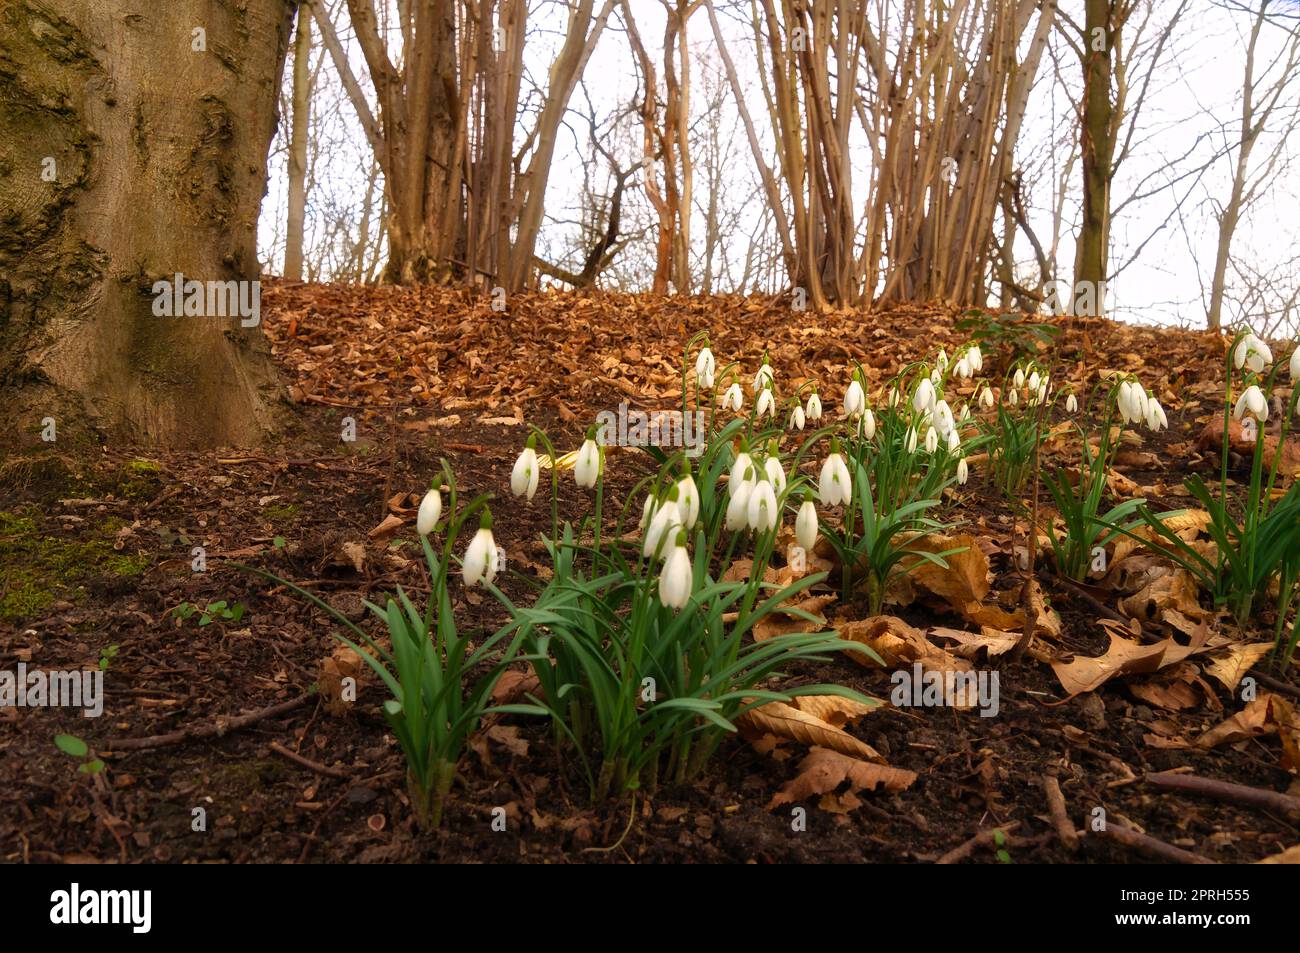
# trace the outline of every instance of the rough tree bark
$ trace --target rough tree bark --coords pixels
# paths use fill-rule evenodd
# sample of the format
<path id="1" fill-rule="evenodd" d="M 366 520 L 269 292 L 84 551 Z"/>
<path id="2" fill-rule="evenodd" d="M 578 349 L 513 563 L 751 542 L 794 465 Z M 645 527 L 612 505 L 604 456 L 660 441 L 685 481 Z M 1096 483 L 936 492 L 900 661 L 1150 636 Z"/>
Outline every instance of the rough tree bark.
<path id="1" fill-rule="evenodd" d="M 279 387 L 260 326 L 243 327 L 238 317 L 155 317 L 153 285 L 178 273 L 197 281 L 255 281 L 259 274 L 254 235 L 266 174 L 266 154 L 276 123 L 276 100 L 295 3 L 291 0 L 174 0 L 165 4 L 144 0 L 0 0 L 0 284 L 0 386 L 6 391 L 5 408 L 30 432 L 46 416 L 56 418 L 59 438 L 98 435 L 184 447 L 256 443 L 272 425 Z"/>
<path id="2" fill-rule="evenodd" d="M 291 128 L 288 159 L 288 181 L 286 247 L 284 263 L 284 276 L 290 280 L 301 281 L 303 276 L 303 255 L 307 184 L 307 163 L 312 77 L 309 63 L 312 43 L 311 36 L 311 13 L 310 0 L 303 0 L 298 12 L 294 49 Z"/>

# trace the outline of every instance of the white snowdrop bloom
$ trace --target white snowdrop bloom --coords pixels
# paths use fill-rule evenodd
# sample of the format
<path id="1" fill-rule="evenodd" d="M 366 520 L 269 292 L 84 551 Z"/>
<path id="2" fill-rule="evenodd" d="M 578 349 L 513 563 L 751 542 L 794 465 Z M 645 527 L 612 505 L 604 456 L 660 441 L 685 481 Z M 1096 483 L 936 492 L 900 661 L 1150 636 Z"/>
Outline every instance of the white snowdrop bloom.
<path id="1" fill-rule="evenodd" d="M 980 348 L 977 344 L 972 344 L 968 348 L 965 354 L 965 358 L 973 371 L 979 373 L 983 368 L 983 363 L 982 352 Z"/>
<path id="2" fill-rule="evenodd" d="M 1258 386 L 1252 384 L 1239 396 L 1234 409 L 1234 418 L 1239 419 L 1246 415 L 1252 416 L 1261 423 L 1266 422 L 1268 415 L 1268 403 L 1266 397 Z"/>
<path id="3" fill-rule="evenodd" d="M 1168 424 L 1167 418 L 1163 409 L 1158 400 L 1153 395 L 1147 403 L 1145 419 L 1148 428 L 1154 432 L 1158 432 L 1163 429 L 1167 428 Z"/>
<path id="4" fill-rule="evenodd" d="M 761 390 L 772 385 L 774 381 L 773 371 L 769 362 L 766 354 L 765 354 L 753 382 L 753 393 L 757 394 Z"/>
<path id="5" fill-rule="evenodd" d="M 914 410 L 920 413 L 930 412 L 935 404 L 937 397 L 934 385 L 929 379 L 922 379 L 919 384 L 912 400 Z"/>
<path id="6" fill-rule="evenodd" d="M 936 358 L 936 367 L 941 370 L 946 370 L 949 363 L 949 359 L 945 349 L 941 348 L 940 349 Z"/>
<path id="7" fill-rule="evenodd" d="M 499 565 L 498 549 L 491 530 L 491 516 L 485 511 L 480 523 L 480 527 L 471 541 L 463 558 L 463 579 L 466 586 L 473 587 L 481 582 L 489 584 L 494 581 Z"/>
<path id="8" fill-rule="evenodd" d="M 973 376 L 973 371 L 964 355 L 955 362 L 953 372 L 956 377 L 963 380 L 968 379 Z"/>
<path id="9" fill-rule="evenodd" d="M 939 400 L 935 405 L 933 412 L 934 427 L 941 437 L 946 437 L 949 433 L 954 431 L 956 424 L 951 409 L 946 400 Z"/>
<path id="10" fill-rule="evenodd" d="M 807 401 L 806 410 L 806 415 L 807 419 L 814 422 L 820 420 L 823 414 L 823 410 L 822 403 L 815 389 L 810 395 Z"/>
<path id="11" fill-rule="evenodd" d="M 1023 369 L 1019 368 L 1018 367 L 1013 377 L 1013 387 L 1019 389 L 1023 387 L 1025 383 L 1025 375 Z"/>
<path id="12" fill-rule="evenodd" d="M 716 366 L 715 358 L 707 344 L 699 353 L 695 366 L 696 375 L 700 386 L 706 389 L 713 388 Z"/>
<path id="13" fill-rule="evenodd" d="M 440 518 L 442 510 L 442 499 L 439 487 L 432 487 L 422 499 L 417 513 L 416 528 L 420 536 L 427 536 L 433 532 Z"/>
<path id="14" fill-rule="evenodd" d="M 747 502 L 747 522 L 750 529 L 760 533 L 769 531 L 775 527 L 778 519 L 778 513 L 776 495 L 771 481 L 764 476 L 759 479 L 750 493 Z"/>
<path id="15" fill-rule="evenodd" d="M 755 485 L 752 479 L 743 479 L 735 486 L 735 490 L 731 497 L 725 514 L 725 526 L 727 530 L 733 532 L 745 529 L 748 525 L 748 501 Z M 748 472 L 752 476 L 753 469 L 751 465 Z"/>
<path id="16" fill-rule="evenodd" d="M 960 435 L 956 429 L 949 431 L 946 440 L 946 444 L 947 448 L 950 452 L 955 451 L 960 447 Z"/>
<path id="17" fill-rule="evenodd" d="M 669 534 L 682 528 L 675 490 L 672 486 L 666 499 L 656 510 L 645 533 L 642 551 L 643 558 L 651 558 L 657 555 L 661 558 L 666 554 L 667 546 L 665 541 L 672 538 Z"/>
<path id="18" fill-rule="evenodd" d="M 574 468 L 575 481 L 579 487 L 594 487 L 600 474 L 601 453 L 599 446 L 590 432 L 581 447 Z"/>
<path id="19" fill-rule="evenodd" d="M 932 454 L 937 451 L 939 438 L 935 428 L 932 426 L 927 428 L 924 440 L 924 447 L 926 452 Z"/>
<path id="20" fill-rule="evenodd" d="M 1292 352 L 1288 368 L 1290 376 L 1293 381 L 1300 382 L 1300 342 Z"/>
<path id="21" fill-rule="evenodd" d="M 937 367 L 931 370 L 929 377 L 931 384 L 937 387 L 943 381 L 943 372 Z"/>
<path id="22" fill-rule="evenodd" d="M 980 406 L 985 409 L 992 409 L 996 403 L 996 399 L 990 386 L 986 384 L 981 392 L 979 399 Z"/>
<path id="23" fill-rule="evenodd" d="M 910 454 L 915 452 L 917 448 L 918 436 L 917 431 L 915 427 L 909 427 L 905 440 L 905 451 Z"/>
<path id="24" fill-rule="evenodd" d="M 964 423 L 968 421 L 970 417 L 970 409 L 969 404 L 963 403 L 962 406 L 961 411 L 958 418 L 959 422 Z"/>
<path id="25" fill-rule="evenodd" d="M 658 507 L 659 502 L 652 493 L 647 495 L 646 499 L 643 505 L 643 510 L 640 521 L 638 525 L 638 529 L 643 532 L 647 529 Z"/>
<path id="26" fill-rule="evenodd" d="M 686 545 L 685 533 L 679 530 L 672 542 L 671 548 L 660 574 L 658 588 L 660 601 L 666 607 L 680 610 L 686 606 L 691 597 L 693 578 L 693 569 Z"/>
<path id="27" fill-rule="evenodd" d="M 742 449 L 737 455 L 733 462 L 729 471 L 728 490 L 729 495 L 733 495 L 738 488 L 740 483 L 744 481 L 746 473 L 752 469 L 752 459 L 747 450 Z"/>
<path id="28" fill-rule="evenodd" d="M 1078 408 L 1078 403 L 1076 397 L 1072 392 L 1067 397 L 1065 410 L 1069 413 L 1072 414 L 1077 412 Z"/>
<path id="29" fill-rule="evenodd" d="M 1014 407 L 1019 405 L 1019 390 L 1012 388 L 1007 396 L 1007 399 L 1010 405 Z"/>
<path id="30" fill-rule="evenodd" d="M 963 457 L 958 462 L 956 470 L 956 474 L 959 485 L 965 485 L 969 478 L 969 467 L 966 459 Z"/>
<path id="31" fill-rule="evenodd" d="M 867 440 L 873 439 L 877 429 L 876 420 L 872 411 L 866 407 L 859 421 L 860 433 L 863 438 Z"/>
<path id="32" fill-rule="evenodd" d="M 676 485 L 678 514 L 681 524 L 687 529 L 693 528 L 698 520 L 700 509 L 700 499 L 698 490 L 692 475 L 687 471 L 681 476 Z"/>
<path id="33" fill-rule="evenodd" d="M 851 491 L 850 475 L 846 464 L 839 450 L 838 440 L 833 440 L 830 453 L 824 462 L 819 477 L 819 494 L 823 503 L 829 506 L 839 505 L 849 500 Z"/>
<path id="34" fill-rule="evenodd" d="M 511 493 L 516 496 L 522 496 L 529 500 L 533 498 L 537 489 L 539 481 L 539 467 L 537 455 L 534 446 L 534 438 L 530 437 L 527 445 L 517 459 L 512 470 L 511 479 Z"/>
<path id="35" fill-rule="evenodd" d="M 1044 403 L 1047 399 L 1049 391 L 1049 382 L 1045 377 L 1040 383 L 1036 396 L 1038 403 Z"/>
<path id="36" fill-rule="evenodd" d="M 722 402 L 722 409 L 738 412 L 742 409 L 743 403 L 743 393 L 739 383 L 732 383 L 724 394 Z"/>
<path id="37" fill-rule="evenodd" d="M 787 477 L 777 456 L 774 454 L 767 457 L 764 462 L 764 470 L 768 479 L 771 483 L 774 491 L 777 496 L 784 492 L 787 482 Z"/>
<path id="38" fill-rule="evenodd" d="M 894 408 L 898 407 L 902 399 L 900 390 L 896 387 L 890 389 L 887 403 L 889 407 Z"/>
<path id="39" fill-rule="evenodd" d="M 1273 355 L 1267 344 L 1252 332 L 1248 332 L 1237 344 L 1233 352 L 1233 365 L 1240 370 L 1244 366 L 1257 373 L 1262 372 L 1266 366 L 1273 362 Z"/>
<path id="40" fill-rule="evenodd" d="M 770 387 L 766 387 L 759 392 L 756 407 L 756 413 L 759 418 L 766 417 L 771 417 L 775 411 L 775 399 Z"/>
<path id="41" fill-rule="evenodd" d="M 800 431 L 804 430 L 806 421 L 804 409 L 801 405 L 796 404 L 791 413 L 788 423 L 788 429 L 796 430 Z"/>
<path id="42" fill-rule="evenodd" d="M 807 551 L 811 551 L 815 545 L 818 533 L 818 519 L 815 505 L 811 499 L 805 499 L 797 516 L 795 525 L 796 539 L 800 546 Z"/>
<path id="43" fill-rule="evenodd" d="M 860 416 L 866 407 L 866 399 L 862 384 L 856 375 L 846 391 L 843 401 L 843 409 L 846 415 L 853 417 Z"/>
<path id="44" fill-rule="evenodd" d="M 1033 370 L 1027 380 L 1027 387 L 1029 392 L 1033 393 L 1037 393 L 1040 387 L 1041 381 L 1040 375 L 1037 370 Z"/>

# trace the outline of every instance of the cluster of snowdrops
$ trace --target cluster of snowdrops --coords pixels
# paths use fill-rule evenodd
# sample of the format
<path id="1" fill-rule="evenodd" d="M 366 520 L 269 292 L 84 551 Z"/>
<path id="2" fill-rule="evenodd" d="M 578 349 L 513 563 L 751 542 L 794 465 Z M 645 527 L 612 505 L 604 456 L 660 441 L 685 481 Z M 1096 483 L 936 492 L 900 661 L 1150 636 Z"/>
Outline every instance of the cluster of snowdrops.
<path id="1" fill-rule="evenodd" d="M 944 567 L 947 552 L 912 545 L 941 529 L 945 495 L 970 480 L 972 456 L 988 462 L 988 479 L 1018 507 L 1028 481 L 1042 476 L 1059 513 L 1045 524 L 1056 572 L 1082 580 L 1097 546 L 1128 534 L 1162 547 L 1244 621 L 1253 598 L 1277 585 L 1280 629 L 1300 572 L 1300 498 L 1294 489 L 1274 502 L 1277 463 L 1263 468 L 1263 427 L 1247 499 L 1230 498 L 1226 466 L 1218 495 L 1203 485 L 1188 488 L 1210 511 L 1218 555 L 1191 547 L 1139 498 L 1107 508 L 1107 475 L 1125 427 L 1167 428 L 1166 410 L 1134 375 L 1106 373 L 1087 394 L 1056 384 L 1036 355 L 1005 357 L 996 378 L 979 378 L 994 356 L 975 343 L 909 366 L 868 394 L 870 375 L 858 365 L 844 384 L 836 413 L 825 410 L 817 381 L 800 381 L 783 394 L 766 353 L 751 377 L 737 361 L 720 366 L 702 334 L 683 353 L 682 407 L 707 419 L 703 448 L 642 447 L 645 474 L 621 502 L 606 494 L 608 451 L 594 426 L 577 451 L 559 455 L 545 432 L 533 428 L 511 472 L 510 491 L 529 501 L 548 483 L 552 525 L 543 540 L 550 562 L 548 578 L 521 577 L 530 598 L 517 604 L 496 586 L 501 559 L 486 493 L 466 500 L 447 462 L 420 504 L 416 526 L 430 576 L 429 596 L 420 607 L 402 589 L 384 606 L 368 605 L 387 628 L 387 646 L 310 593 L 285 582 L 350 630 L 338 637 L 362 654 L 391 693 L 384 711 L 407 759 L 409 797 L 422 825 L 437 826 L 469 737 L 490 712 L 549 718 L 557 744 L 597 799 L 688 780 L 699 773 L 749 708 L 806 694 L 831 694 L 876 703 L 843 686 L 824 683 L 778 688 L 782 671 L 841 652 L 874 653 L 827 630 L 754 640 L 752 629 L 776 610 L 799 617 L 798 598 L 813 586 L 835 588 L 844 602 L 863 600 L 869 614 L 879 614 L 893 582 L 927 561 Z M 1236 417 L 1263 424 L 1277 372 L 1266 344 L 1244 332 L 1228 348 L 1226 398 Z M 475 640 L 457 627 L 448 581 L 458 560 L 464 586 L 482 587 L 498 599 L 509 621 Z M 1068 419 L 1087 409 L 1095 432 L 1080 428 L 1081 466 L 1039 473 L 1037 452 L 1059 402 Z M 592 508 L 579 525 L 559 521 L 558 506 L 566 471 Z M 506 667 L 524 664 L 531 676 L 510 693 L 495 692 Z M 829 572 L 789 572 L 816 549 L 826 553 Z M 472 538 L 457 561 L 457 540 L 472 528 Z M 1300 374 L 1299 350 L 1290 357 L 1290 375 Z M 1296 409 L 1293 394 L 1283 430 Z"/>

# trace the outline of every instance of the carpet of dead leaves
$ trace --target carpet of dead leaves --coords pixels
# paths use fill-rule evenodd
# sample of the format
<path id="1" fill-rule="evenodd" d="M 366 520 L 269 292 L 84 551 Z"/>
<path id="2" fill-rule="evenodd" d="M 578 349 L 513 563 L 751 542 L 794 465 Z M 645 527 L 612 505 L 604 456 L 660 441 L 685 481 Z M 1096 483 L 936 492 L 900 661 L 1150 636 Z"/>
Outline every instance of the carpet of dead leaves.
<path id="1" fill-rule="evenodd" d="M 1241 862 L 1296 854 L 1297 817 L 1168 791 L 1146 780 L 1157 772 L 1189 773 L 1297 796 L 1296 675 L 1266 669 L 1270 618 L 1244 633 L 1229 625 L 1176 567 L 1135 541 L 1112 542 L 1108 571 L 1082 587 L 1060 583 L 1045 560 L 1023 591 L 1029 527 L 987 481 L 978 459 L 972 481 L 946 501 L 947 535 L 928 542 L 941 550 L 966 546 L 949 571 L 918 571 L 878 617 L 814 591 L 798 608 L 878 652 L 884 669 L 848 656 L 786 673 L 788 682 L 837 682 L 888 699 L 894 669 L 1000 672 L 999 716 L 982 719 L 974 707 L 862 709 L 821 697 L 758 709 L 698 783 L 629 802 L 589 805 L 574 766 L 560 762 L 544 724 L 495 718 L 474 743 L 442 832 L 423 836 L 410 825 L 397 750 L 378 711 L 383 689 L 331 637 L 326 617 L 232 564 L 256 563 L 315 590 L 354 619 L 397 585 L 421 591 L 413 529 L 415 505 L 440 456 L 450 460 L 465 487 L 498 494 L 493 514 L 511 566 L 527 577 L 547 572 L 538 538 L 550 520 L 547 506 L 518 504 L 504 492 L 526 422 L 543 425 L 570 450 L 600 409 L 672 407 L 679 400 L 683 342 L 705 329 L 721 362 L 739 358 L 750 375 L 766 349 L 781 387 L 816 378 L 831 406 L 857 363 L 868 373 L 868 391 L 910 362 L 968 341 L 959 310 L 919 305 L 875 313 L 797 313 L 782 299 L 539 293 L 516 296 L 498 313 L 489 295 L 468 291 L 279 284 L 267 287 L 265 326 L 294 409 L 284 432 L 265 448 L 188 455 L 110 446 L 94 457 L 33 465 L 44 450 L 26 447 L 0 489 L 0 511 L 36 520 L 41 535 L 72 545 L 107 539 L 114 552 L 142 559 L 146 572 L 127 578 L 93 570 L 63 582 L 42 611 L 0 623 L 0 666 L 97 667 L 110 645 L 105 717 L 88 721 L 66 711 L 0 709 L 0 857 L 6 860 L 185 861 L 201 860 L 872 861 L 997 860 L 977 834 L 1002 827 L 1012 861 L 1146 861 L 1147 854 L 1085 831 L 1092 811 L 1207 859 Z M 1070 319 L 1044 357 L 1082 392 L 1111 369 L 1136 373 L 1168 409 L 1170 431 L 1130 440 L 1109 479 L 1116 498 L 1143 494 L 1163 509 L 1189 505 L 1180 482 L 1189 471 L 1217 472 L 1224 340 L 1207 334 Z M 121 743 L 204 727 L 279 704 L 289 708 L 252 725 L 135 750 Z M 242 619 L 201 628 L 173 617 L 178 604 L 244 603 Z M 109 768 L 89 779 L 49 740 L 60 731 L 82 736 Z M 1073 466 L 1078 447 L 1064 418 L 1055 420 L 1045 465 Z M 500 622 L 486 599 L 456 591 L 463 626 Z M 611 457 L 612 492 L 626 494 L 640 473 L 634 455 Z M 1024 592 L 1030 593 L 1034 639 L 1024 660 L 1006 661 L 1026 623 Z M 1071 841 L 1052 820 L 1052 787 L 1082 836 Z M 348 674 L 361 680 L 359 704 L 338 705 L 338 684 Z M 782 613 L 755 634 L 759 639 L 808 624 Z M 1205 538 L 1194 512 L 1178 528 L 1193 544 Z M 1230 464 L 1240 477 L 1251 446 L 1236 439 Z M 210 571 L 191 572 L 192 546 L 205 546 Z M 339 442 L 344 417 L 357 421 L 357 441 Z M 561 515 L 580 518 L 581 500 L 570 492 Z M 794 806 L 808 809 L 807 830 L 791 829 Z M 1282 472 L 1294 475 L 1300 455 L 1288 444 Z M 191 829 L 196 805 L 211 817 L 206 832 Z M 508 816 L 506 833 L 490 829 L 496 807 Z M 1242 699 L 1243 679 L 1258 678 L 1256 696 Z M 816 552 L 811 569 L 828 567 L 833 554 Z"/>

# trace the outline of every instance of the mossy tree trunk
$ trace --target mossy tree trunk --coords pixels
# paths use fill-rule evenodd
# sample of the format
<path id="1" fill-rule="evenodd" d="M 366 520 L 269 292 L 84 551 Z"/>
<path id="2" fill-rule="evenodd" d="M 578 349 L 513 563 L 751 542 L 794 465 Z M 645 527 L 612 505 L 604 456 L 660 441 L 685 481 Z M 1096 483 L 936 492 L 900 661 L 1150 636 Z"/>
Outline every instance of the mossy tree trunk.
<path id="1" fill-rule="evenodd" d="M 266 155 L 277 121 L 277 94 L 297 0 L 0 0 L 0 383 L 5 411 L 31 432 L 45 416 L 57 419 L 59 440 L 78 433 L 180 447 L 254 444 L 273 427 L 280 391 L 261 326 L 235 316 L 156 317 L 154 284 L 179 274 L 198 282 L 252 282 L 259 278 L 255 229 L 266 182 Z"/>

